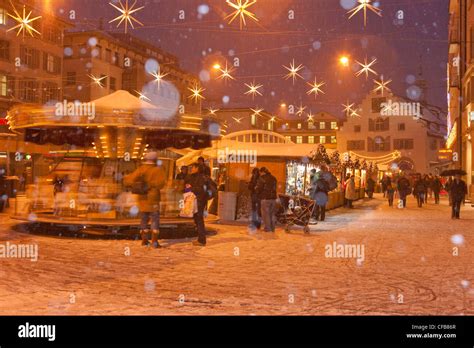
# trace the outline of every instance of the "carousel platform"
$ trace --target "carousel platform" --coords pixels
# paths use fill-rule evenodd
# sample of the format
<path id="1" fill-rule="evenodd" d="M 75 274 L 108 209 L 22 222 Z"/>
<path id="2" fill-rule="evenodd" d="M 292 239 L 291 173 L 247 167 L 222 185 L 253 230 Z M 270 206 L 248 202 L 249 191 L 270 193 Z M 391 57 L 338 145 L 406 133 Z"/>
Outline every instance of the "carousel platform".
<path id="1" fill-rule="evenodd" d="M 12 215 L 11 219 L 18 221 L 22 225 L 21 229 L 28 233 L 60 236 L 87 237 L 106 237 L 136 239 L 139 233 L 140 219 L 125 219 L 115 220 L 103 218 L 104 219 L 86 219 L 78 217 L 54 216 L 52 212 L 41 212 L 37 211 L 27 216 L 23 215 Z M 192 218 L 170 217 L 160 217 L 160 239 L 179 239 L 196 237 L 197 235 L 193 219 Z M 205 220 L 206 225 L 215 223 L 219 221 L 218 217 L 214 215 L 209 215 Z"/>

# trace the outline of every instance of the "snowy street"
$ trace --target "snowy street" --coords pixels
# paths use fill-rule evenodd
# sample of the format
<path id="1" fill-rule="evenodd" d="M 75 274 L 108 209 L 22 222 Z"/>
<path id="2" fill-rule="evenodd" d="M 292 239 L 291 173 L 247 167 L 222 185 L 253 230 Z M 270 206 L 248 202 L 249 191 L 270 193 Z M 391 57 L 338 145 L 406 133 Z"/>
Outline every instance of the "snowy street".
<path id="1" fill-rule="evenodd" d="M 414 199 L 410 197 L 407 209 L 390 208 L 379 194 L 375 199 L 359 201 L 354 210 L 342 209 L 329 212 L 327 221 L 312 227 L 311 235 L 305 235 L 297 227 L 287 234 L 280 225 L 274 237 L 262 233 L 250 234 L 246 226 L 213 225 L 219 233 L 209 238 L 207 248 L 192 247 L 191 241 L 163 241 L 165 248 L 158 250 L 142 247 L 139 241 L 74 239 L 18 233 L 12 229 L 13 222 L 4 213 L 1 218 L 0 244 L 38 244 L 39 257 L 37 263 L 26 259 L 0 258 L 0 306 L 2 315 L 223 315 L 431 315 L 474 315 L 474 259 L 472 250 L 474 209 L 467 205 L 462 209 L 461 220 L 451 220 L 446 198 L 439 207 L 431 203 L 421 209 L 417 208 Z M 364 253 L 363 261 L 345 257 L 326 257 L 326 245 L 356 244 Z"/>

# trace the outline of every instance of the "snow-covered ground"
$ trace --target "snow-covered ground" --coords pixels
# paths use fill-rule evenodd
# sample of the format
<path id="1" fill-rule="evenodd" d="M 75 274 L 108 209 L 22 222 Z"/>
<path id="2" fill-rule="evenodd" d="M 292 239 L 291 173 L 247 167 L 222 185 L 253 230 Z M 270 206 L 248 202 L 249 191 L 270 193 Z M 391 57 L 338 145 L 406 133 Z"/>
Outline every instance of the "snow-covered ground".
<path id="1" fill-rule="evenodd" d="M 208 240 L 208 246 L 204 248 L 193 247 L 189 241 L 163 241 L 166 248 L 159 250 L 141 247 L 139 241 L 70 239 L 18 233 L 11 228 L 13 222 L 4 215 L 0 215 L 0 245 L 38 243 L 40 257 L 36 263 L 26 259 L 0 258 L 0 315 L 98 315 L 102 314 L 187 315 L 220 315 L 224 314 L 263 315 L 348 315 L 393 314 L 474 315 L 474 256 L 473 251 L 474 209 L 466 205 L 461 220 L 452 221 L 445 200 L 441 206 L 431 204 L 419 210 L 412 197 L 406 210 L 391 208 L 378 196 L 375 200 L 359 202 L 354 210 L 340 209 L 329 213 L 327 221 L 312 228 L 311 235 L 304 235 L 300 229 L 287 234 L 280 227 L 274 237 L 262 233 L 250 234 L 246 226 L 215 225 L 219 233 Z M 329 257 L 328 248 L 344 248 L 344 243 L 364 252 L 360 259 Z"/>

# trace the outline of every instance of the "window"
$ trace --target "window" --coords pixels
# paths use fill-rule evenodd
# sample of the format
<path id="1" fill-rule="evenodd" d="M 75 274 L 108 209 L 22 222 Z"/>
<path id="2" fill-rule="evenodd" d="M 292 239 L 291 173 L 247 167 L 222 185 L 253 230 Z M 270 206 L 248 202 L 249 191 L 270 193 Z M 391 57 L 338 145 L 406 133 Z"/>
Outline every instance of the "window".
<path id="1" fill-rule="evenodd" d="M 347 149 L 348 151 L 355 150 L 365 150 L 365 141 L 363 140 L 355 140 L 351 141 L 347 141 Z"/>
<path id="2" fill-rule="evenodd" d="M 61 44 L 62 42 L 62 31 L 53 25 L 44 25 L 43 27 L 43 31 L 42 36 L 43 38 L 49 41 L 57 44 Z"/>
<path id="3" fill-rule="evenodd" d="M 251 124 L 252 126 L 256 126 L 257 120 L 257 116 L 255 113 L 251 115 Z"/>
<path id="4" fill-rule="evenodd" d="M 4 40 L 0 40 L 0 59 L 7 60 L 11 59 L 10 58 L 10 45 L 9 41 Z"/>
<path id="5" fill-rule="evenodd" d="M 296 139 L 296 143 L 298 144 L 302 144 L 303 142 L 303 136 L 297 136 Z"/>
<path id="6" fill-rule="evenodd" d="M 406 128 L 405 123 L 399 123 L 398 126 L 398 131 L 405 131 Z"/>
<path id="7" fill-rule="evenodd" d="M 25 102 L 28 102 L 33 103 L 37 102 L 37 94 L 38 84 L 36 80 L 32 79 L 23 79 L 19 81 L 19 89 L 18 93 L 19 99 L 20 99 Z"/>
<path id="8" fill-rule="evenodd" d="M 324 122 L 320 122 L 320 129 L 322 130 L 326 129 L 326 123 Z"/>
<path id="9" fill-rule="evenodd" d="M 102 59 L 102 47 L 100 45 L 96 45 L 96 46 L 93 50 L 93 52 L 96 52 L 96 58 L 101 59 Z"/>
<path id="10" fill-rule="evenodd" d="M 8 18 L 7 12 L 4 8 L 0 8 L 0 25 L 6 25 L 7 23 L 7 16 Z"/>
<path id="11" fill-rule="evenodd" d="M 38 69 L 40 66 L 40 52 L 36 49 L 30 48 L 25 46 L 21 46 L 20 51 L 20 57 L 21 63 L 32 69 Z"/>
<path id="12" fill-rule="evenodd" d="M 270 121 L 269 120 L 267 128 L 269 131 L 273 131 L 273 123 L 274 122 Z"/>
<path id="13" fill-rule="evenodd" d="M 326 136 L 320 136 L 320 142 L 321 144 L 325 144 L 326 142 Z"/>
<path id="14" fill-rule="evenodd" d="M 116 78 L 112 77 L 110 77 L 110 90 L 115 91 L 116 89 Z"/>
<path id="15" fill-rule="evenodd" d="M 315 137 L 313 136 L 308 136 L 308 143 L 310 144 L 314 144 L 315 142 Z"/>
<path id="16" fill-rule="evenodd" d="M 397 150 L 412 150 L 414 147 L 414 140 L 412 139 L 394 139 L 394 149 Z"/>
<path id="17" fill-rule="evenodd" d="M 285 140 L 288 142 L 291 142 L 292 140 L 291 136 L 285 136 Z"/>
<path id="18" fill-rule="evenodd" d="M 380 137 L 375 137 L 375 139 L 373 141 L 372 148 L 373 152 L 382 152 L 389 151 L 390 149 L 390 143 L 388 142 L 390 139 L 390 137 L 387 138 L 387 140 L 382 137 L 378 136 Z"/>
<path id="19" fill-rule="evenodd" d="M 313 120 L 309 120 L 308 123 L 308 129 L 315 129 L 314 121 Z"/>
<path id="20" fill-rule="evenodd" d="M 8 83 L 7 76 L 3 74 L 0 74 L 0 96 L 6 97 L 8 93 Z"/>
<path id="21" fill-rule="evenodd" d="M 337 122 L 331 122 L 331 128 L 332 130 L 336 130 L 338 127 L 338 126 Z"/>
<path id="22" fill-rule="evenodd" d="M 76 72 L 67 72 L 66 79 L 66 85 L 69 86 L 76 85 Z"/>
<path id="23" fill-rule="evenodd" d="M 369 119 L 369 131 L 388 131 L 389 129 L 389 118 L 386 118 L 384 119 L 380 117 L 374 120 L 372 119 Z"/>
<path id="24" fill-rule="evenodd" d="M 331 142 L 331 144 L 336 144 L 337 142 L 336 136 L 331 136 L 330 140 Z"/>
<path id="25" fill-rule="evenodd" d="M 55 74 L 59 74 L 61 70 L 61 59 L 48 53 L 44 52 L 43 55 L 43 70 L 47 71 L 47 72 Z"/>
<path id="26" fill-rule="evenodd" d="M 298 122 L 297 127 L 300 131 L 302 129 L 302 125 L 303 124 L 299 123 Z"/>
<path id="27" fill-rule="evenodd" d="M 355 127 L 354 125 L 354 132 L 356 133 L 360 133 L 361 131 L 361 126 L 360 125 L 356 125 Z"/>
<path id="28" fill-rule="evenodd" d="M 54 83 L 48 82 L 44 83 L 43 82 L 43 86 L 42 103 L 45 104 L 54 101 L 58 101 L 59 97 L 59 92 L 58 85 Z"/>
<path id="29" fill-rule="evenodd" d="M 113 60 L 113 64 L 117 65 L 115 66 L 120 66 L 120 61 L 119 54 L 120 53 L 116 52 L 114 54 Z"/>
<path id="30" fill-rule="evenodd" d="M 106 49 L 105 54 L 105 58 L 106 62 L 108 62 L 112 63 L 112 53 L 110 49 Z"/>
<path id="31" fill-rule="evenodd" d="M 381 104 L 386 102 L 386 98 L 384 97 L 382 98 L 372 98 L 372 113 L 379 113 L 381 112 L 382 108 Z"/>

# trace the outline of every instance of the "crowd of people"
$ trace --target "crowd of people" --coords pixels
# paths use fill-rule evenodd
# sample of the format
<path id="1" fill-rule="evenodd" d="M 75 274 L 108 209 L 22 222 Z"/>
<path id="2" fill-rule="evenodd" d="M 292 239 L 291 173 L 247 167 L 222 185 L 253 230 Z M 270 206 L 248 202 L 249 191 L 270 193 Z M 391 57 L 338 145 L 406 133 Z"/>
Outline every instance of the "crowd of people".
<path id="1" fill-rule="evenodd" d="M 446 180 L 440 177 L 431 174 L 425 175 L 418 174 L 411 180 L 404 173 L 394 178 L 385 175 L 380 182 L 383 194 L 388 200 L 389 206 L 393 206 L 395 194 L 398 193 L 399 201 L 400 202 L 398 208 L 406 208 L 407 204 L 407 197 L 412 194 L 416 198 L 418 207 L 422 208 L 423 204 L 427 204 L 430 198 L 434 198 L 434 204 L 440 204 L 440 196 L 443 189 L 447 192 L 449 199 L 449 203 L 452 208 L 452 219 L 460 219 L 460 214 L 461 206 L 464 202 L 468 192 L 466 183 L 461 178 L 460 174 L 454 176 L 454 178 L 450 177 Z"/>

